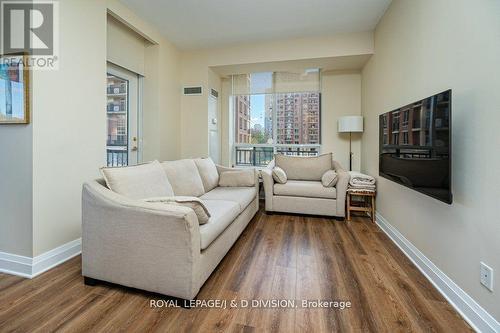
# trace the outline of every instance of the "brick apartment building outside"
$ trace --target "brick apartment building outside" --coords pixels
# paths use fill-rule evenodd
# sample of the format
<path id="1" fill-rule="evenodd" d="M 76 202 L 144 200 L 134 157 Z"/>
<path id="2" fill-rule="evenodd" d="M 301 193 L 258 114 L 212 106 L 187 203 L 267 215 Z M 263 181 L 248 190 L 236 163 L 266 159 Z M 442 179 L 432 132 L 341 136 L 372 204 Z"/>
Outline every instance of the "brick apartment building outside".
<path id="1" fill-rule="evenodd" d="M 304 93 L 282 93 L 276 94 L 276 105 L 277 111 L 276 118 L 277 124 L 276 128 L 277 132 L 277 144 L 320 144 L 320 124 L 319 120 L 320 114 L 320 94 L 317 92 L 306 92 Z"/>
<path id="2" fill-rule="evenodd" d="M 439 98 L 433 97 L 426 100 L 421 101 L 392 112 L 382 115 L 383 140 L 382 144 L 385 146 L 408 146 L 433 147 L 438 141 L 443 148 L 448 146 L 448 138 L 449 114 L 448 110 L 449 104 L 449 99 L 441 97 Z M 433 123 L 430 119 L 435 119 Z"/>
<path id="3" fill-rule="evenodd" d="M 235 118 L 235 134 L 236 142 L 241 143 L 250 143 L 251 138 L 250 117 L 251 117 L 250 112 L 250 95 L 236 95 L 235 100 L 236 112 L 237 114 Z"/>

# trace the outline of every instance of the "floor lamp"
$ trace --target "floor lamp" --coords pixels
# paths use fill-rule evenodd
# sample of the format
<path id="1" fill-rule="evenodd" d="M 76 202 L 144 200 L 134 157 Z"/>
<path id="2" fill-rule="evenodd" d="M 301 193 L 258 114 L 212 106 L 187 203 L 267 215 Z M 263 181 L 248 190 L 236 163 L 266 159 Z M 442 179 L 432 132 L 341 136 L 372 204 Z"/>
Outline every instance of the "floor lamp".
<path id="1" fill-rule="evenodd" d="M 363 132 L 363 116 L 344 116 L 339 118 L 338 125 L 338 133 L 349 133 L 349 170 L 352 171 L 352 132 Z"/>

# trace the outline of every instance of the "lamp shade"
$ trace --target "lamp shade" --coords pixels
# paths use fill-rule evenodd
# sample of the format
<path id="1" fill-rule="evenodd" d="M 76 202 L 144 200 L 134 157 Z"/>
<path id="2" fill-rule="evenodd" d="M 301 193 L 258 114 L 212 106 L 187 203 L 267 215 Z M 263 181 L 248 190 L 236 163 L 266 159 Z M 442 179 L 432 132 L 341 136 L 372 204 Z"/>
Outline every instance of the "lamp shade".
<path id="1" fill-rule="evenodd" d="M 344 116 L 339 118 L 338 123 L 338 132 L 363 132 L 363 117 L 361 116 Z"/>

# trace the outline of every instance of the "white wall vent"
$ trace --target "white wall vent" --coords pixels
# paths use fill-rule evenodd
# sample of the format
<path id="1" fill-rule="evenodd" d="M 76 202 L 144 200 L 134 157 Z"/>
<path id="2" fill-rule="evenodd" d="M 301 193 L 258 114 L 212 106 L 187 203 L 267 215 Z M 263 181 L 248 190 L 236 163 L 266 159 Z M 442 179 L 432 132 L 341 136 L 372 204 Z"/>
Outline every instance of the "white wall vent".
<path id="1" fill-rule="evenodd" d="M 219 92 L 213 89 L 211 89 L 211 96 L 216 97 L 214 98 L 218 98 L 219 93 L 217 93 Z"/>
<path id="2" fill-rule="evenodd" d="M 184 87 L 183 90 L 183 94 L 186 95 L 202 95 L 202 87 L 200 86 L 192 86 L 188 87 Z"/>

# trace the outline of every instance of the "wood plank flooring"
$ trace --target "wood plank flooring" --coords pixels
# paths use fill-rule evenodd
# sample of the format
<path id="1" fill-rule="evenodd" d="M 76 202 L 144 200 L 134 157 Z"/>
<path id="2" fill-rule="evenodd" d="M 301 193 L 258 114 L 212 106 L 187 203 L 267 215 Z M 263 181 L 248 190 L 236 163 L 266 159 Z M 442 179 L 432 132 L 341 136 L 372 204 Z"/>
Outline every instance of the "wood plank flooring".
<path id="1" fill-rule="evenodd" d="M 31 280 L 0 274 L 0 332 L 114 332 L 118 331 L 143 332 L 467 332 L 471 329 L 416 268 L 399 250 L 368 218 L 356 217 L 349 223 L 326 218 L 279 214 L 269 215 L 260 210 L 240 238 L 203 287 L 198 296 L 199 300 L 221 299 L 226 300 L 296 300 L 297 308 L 194 308 L 150 307 L 150 300 L 161 299 L 158 295 L 111 285 L 84 286 L 81 274 L 81 258 L 77 257 Z M 319 300 L 349 301 L 352 305 L 347 309 L 301 307 L 302 300 Z"/>

